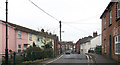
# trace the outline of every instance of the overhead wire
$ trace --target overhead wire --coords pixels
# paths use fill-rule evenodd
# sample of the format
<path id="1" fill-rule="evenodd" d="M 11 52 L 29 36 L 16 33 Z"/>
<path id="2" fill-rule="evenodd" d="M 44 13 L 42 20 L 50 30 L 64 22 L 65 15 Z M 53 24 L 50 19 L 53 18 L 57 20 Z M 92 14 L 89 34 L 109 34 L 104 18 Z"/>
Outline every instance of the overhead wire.
<path id="1" fill-rule="evenodd" d="M 40 7 L 33 2 L 34 1 L 29 0 L 29 2 L 30 2 L 34 5 L 39 9 L 49 16 L 56 20 L 56 21 L 60 21 L 58 19 L 48 13 Z"/>

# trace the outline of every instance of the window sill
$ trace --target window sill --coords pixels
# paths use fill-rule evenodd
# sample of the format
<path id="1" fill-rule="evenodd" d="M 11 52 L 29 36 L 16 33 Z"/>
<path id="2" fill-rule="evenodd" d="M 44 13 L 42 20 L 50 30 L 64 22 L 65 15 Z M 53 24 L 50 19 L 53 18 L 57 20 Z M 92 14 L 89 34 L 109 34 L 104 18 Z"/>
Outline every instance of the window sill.
<path id="1" fill-rule="evenodd" d="M 120 17 L 116 19 L 116 22 L 120 20 Z"/>
<path id="2" fill-rule="evenodd" d="M 19 38 L 17 39 L 21 39 L 23 38 Z"/>
<path id="3" fill-rule="evenodd" d="M 120 53 L 115 53 L 115 55 L 120 55 Z"/>

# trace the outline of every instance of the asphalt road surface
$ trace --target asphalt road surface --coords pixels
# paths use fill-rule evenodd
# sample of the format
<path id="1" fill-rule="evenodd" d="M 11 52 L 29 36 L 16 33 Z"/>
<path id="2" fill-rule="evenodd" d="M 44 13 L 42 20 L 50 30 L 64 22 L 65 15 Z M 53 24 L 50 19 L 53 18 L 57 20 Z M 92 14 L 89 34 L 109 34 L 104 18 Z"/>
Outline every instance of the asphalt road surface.
<path id="1" fill-rule="evenodd" d="M 64 54 L 60 56 L 60 57 L 48 62 L 45 64 L 43 65 L 91 65 L 93 62 L 88 58 L 89 57 L 84 54 Z"/>

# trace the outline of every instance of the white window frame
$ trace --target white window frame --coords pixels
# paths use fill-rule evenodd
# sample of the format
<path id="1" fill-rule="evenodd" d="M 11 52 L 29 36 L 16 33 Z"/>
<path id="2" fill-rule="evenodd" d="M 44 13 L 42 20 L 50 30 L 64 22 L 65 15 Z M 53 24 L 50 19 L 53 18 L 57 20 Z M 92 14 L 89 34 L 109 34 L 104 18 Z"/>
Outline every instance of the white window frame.
<path id="1" fill-rule="evenodd" d="M 104 39 L 104 53 L 108 52 L 107 51 L 106 44 L 106 39 Z"/>
<path id="2" fill-rule="evenodd" d="M 32 40 L 32 34 L 30 32 L 29 36 L 29 40 Z"/>
<path id="3" fill-rule="evenodd" d="M 106 17 L 104 17 L 104 29 L 106 29 Z"/>
<path id="4" fill-rule="evenodd" d="M 21 31 L 18 31 L 18 38 L 21 39 L 22 37 Z"/>
<path id="5" fill-rule="evenodd" d="M 21 48 L 21 44 L 19 44 L 18 43 L 18 52 L 20 50 L 20 53 L 22 51 Z M 19 46 L 19 45 L 20 45 L 20 49 Z"/>
<path id="6" fill-rule="evenodd" d="M 109 13 L 110 17 L 109 24 L 112 24 L 112 13 L 111 9 Z"/>
<path id="7" fill-rule="evenodd" d="M 120 52 L 116 52 L 117 48 L 116 50 L 116 44 L 120 44 L 120 35 L 118 35 L 114 37 L 115 47 L 114 45 L 115 49 L 115 54 L 120 54 Z M 119 48 L 119 47 L 118 46 L 118 48 Z"/>
<path id="8" fill-rule="evenodd" d="M 27 45 L 25 43 L 24 45 L 24 50 L 28 49 L 27 48 Z"/>
<path id="9" fill-rule="evenodd" d="M 119 5 L 120 7 L 120 2 L 118 2 L 117 7 L 117 18 L 120 18 L 120 13 L 119 10 L 120 12 L 120 8 Z"/>

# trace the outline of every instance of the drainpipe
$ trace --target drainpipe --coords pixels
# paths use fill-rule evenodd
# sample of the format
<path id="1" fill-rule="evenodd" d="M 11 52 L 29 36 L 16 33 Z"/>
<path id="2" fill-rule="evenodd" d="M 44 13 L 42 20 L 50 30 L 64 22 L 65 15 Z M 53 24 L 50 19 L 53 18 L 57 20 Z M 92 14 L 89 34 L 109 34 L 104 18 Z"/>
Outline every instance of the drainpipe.
<path id="1" fill-rule="evenodd" d="M 17 52 L 17 46 L 16 41 L 17 43 L 16 36 L 16 27 L 15 29 L 15 52 Z"/>

